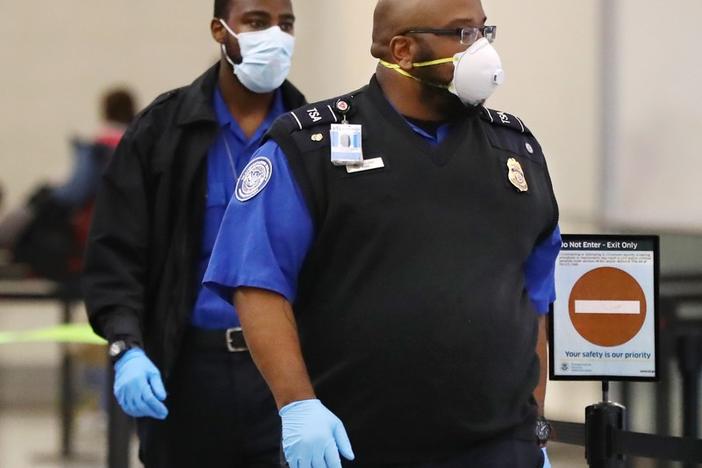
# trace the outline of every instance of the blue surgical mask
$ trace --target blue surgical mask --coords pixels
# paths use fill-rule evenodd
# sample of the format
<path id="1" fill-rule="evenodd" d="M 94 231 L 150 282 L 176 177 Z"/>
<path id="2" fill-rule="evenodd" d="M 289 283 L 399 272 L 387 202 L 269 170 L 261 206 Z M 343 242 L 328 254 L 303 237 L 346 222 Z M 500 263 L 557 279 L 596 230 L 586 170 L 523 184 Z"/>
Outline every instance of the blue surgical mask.
<path id="1" fill-rule="evenodd" d="M 220 22 L 230 34 L 238 40 L 242 58 L 242 63 L 238 64 L 234 63 L 227 53 L 225 45 L 221 46 L 226 60 L 232 65 L 234 74 L 244 86 L 252 92 L 261 94 L 271 92 L 281 86 L 289 74 L 295 41 L 293 35 L 283 32 L 278 25 L 261 31 L 245 32 L 237 34 L 220 18 Z"/>

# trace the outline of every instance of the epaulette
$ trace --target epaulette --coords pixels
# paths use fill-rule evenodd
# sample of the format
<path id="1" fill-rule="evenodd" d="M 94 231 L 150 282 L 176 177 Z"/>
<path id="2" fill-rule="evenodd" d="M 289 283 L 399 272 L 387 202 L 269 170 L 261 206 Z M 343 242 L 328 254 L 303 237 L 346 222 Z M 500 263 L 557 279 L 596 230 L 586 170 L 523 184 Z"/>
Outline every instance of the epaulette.
<path id="1" fill-rule="evenodd" d="M 353 102 L 354 94 L 349 94 L 341 97 L 306 105 L 290 112 L 279 118 L 278 125 L 283 125 L 287 133 L 292 133 L 314 127 L 342 122 L 345 115 L 349 115 L 353 110 Z"/>
<path id="2" fill-rule="evenodd" d="M 482 107 L 481 110 L 481 118 L 484 120 L 489 122 L 494 125 L 508 127 L 523 134 L 531 135 L 530 131 L 518 117 L 507 113 Z"/>

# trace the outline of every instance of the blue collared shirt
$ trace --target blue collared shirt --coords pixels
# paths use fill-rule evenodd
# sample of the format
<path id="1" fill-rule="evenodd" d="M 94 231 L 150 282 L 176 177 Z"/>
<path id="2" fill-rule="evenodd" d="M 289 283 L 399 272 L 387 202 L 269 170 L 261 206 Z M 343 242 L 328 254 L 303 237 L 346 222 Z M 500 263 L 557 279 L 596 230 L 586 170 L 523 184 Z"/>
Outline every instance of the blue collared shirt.
<path id="1" fill-rule="evenodd" d="M 292 304 L 295 300 L 298 275 L 315 235 L 313 223 L 302 194 L 291 172 L 285 155 L 280 147 L 273 141 L 269 139 L 254 156 L 264 156 L 271 161 L 273 168 L 271 179 L 264 190 L 254 198 L 243 203 L 234 198 L 227 209 L 204 281 L 208 288 L 223 298 L 231 300 L 233 290 L 239 287 L 252 287 L 269 290 L 282 295 Z M 526 290 L 537 312 L 545 315 L 555 298 L 554 270 L 556 258 L 560 250 L 561 242 L 560 230 L 557 228 L 539 244 L 535 246 L 524 267 Z M 433 136 L 410 122 L 406 122 L 413 130 L 434 145 L 439 144 L 449 132 L 450 125 L 441 125 Z"/>
<path id="2" fill-rule="evenodd" d="M 404 120 L 410 127 L 413 131 L 425 139 L 429 144 L 433 146 L 437 146 L 443 142 L 448 136 L 452 127 L 450 123 L 443 124 L 437 127 L 434 134 L 428 132 L 424 129 L 416 125 L 412 122 L 406 119 Z"/>
<path id="3" fill-rule="evenodd" d="M 233 193 L 237 178 L 261 143 L 262 138 L 277 117 L 286 111 L 280 89 L 276 91 L 270 111 L 261 125 L 251 137 L 247 138 L 237 122 L 230 113 L 219 89 L 215 88 L 213 104 L 220 131 L 207 156 L 207 195 L 199 269 L 200 279 L 203 279 L 226 208 Z M 207 329 L 224 329 L 239 326 L 239 321 L 230 300 L 226 300 L 206 288 L 200 287 L 191 319 L 191 325 Z"/>

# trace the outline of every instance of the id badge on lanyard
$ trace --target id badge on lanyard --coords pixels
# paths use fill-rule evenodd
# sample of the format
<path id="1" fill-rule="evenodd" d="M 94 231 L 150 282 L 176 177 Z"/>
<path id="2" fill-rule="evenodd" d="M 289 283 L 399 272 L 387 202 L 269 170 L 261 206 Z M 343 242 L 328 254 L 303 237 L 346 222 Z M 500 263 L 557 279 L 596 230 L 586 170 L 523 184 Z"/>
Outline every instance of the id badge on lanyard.
<path id="1" fill-rule="evenodd" d="M 330 129 L 331 149 L 331 163 L 337 166 L 357 166 L 363 164 L 362 137 L 362 125 L 343 123 L 341 124 L 332 124 Z"/>

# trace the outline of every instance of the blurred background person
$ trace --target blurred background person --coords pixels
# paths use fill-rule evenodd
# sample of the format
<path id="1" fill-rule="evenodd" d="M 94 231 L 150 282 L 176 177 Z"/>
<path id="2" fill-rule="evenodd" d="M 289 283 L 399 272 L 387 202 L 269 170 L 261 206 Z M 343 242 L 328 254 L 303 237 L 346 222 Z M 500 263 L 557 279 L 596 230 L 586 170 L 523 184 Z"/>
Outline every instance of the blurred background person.
<path id="1" fill-rule="evenodd" d="M 82 256 L 92 215 L 93 204 L 101 178 L 102 173 L 129 124 L 134 119 L 136 106 L 132 92 L 126 88 L 114 88 L 105 92 L 100 103 L 102 121 L 100 129 L 92 140 L 72 138 L 73 164 L 70 174 L 65 181 L 56 185 L 42 184 L 32 192 L 26 204 L 16 208 L 0 221 L 0 249 L 10 250 L 10 260 L 17 263 L 27 264 L 35 275 L 61 281 L 70 279 L 79 273 L 82 262 Z"/>
<path id="2" fill-rule="evenodd" d="M 115 88 L 105 93 L 102 99 L 101 108 L 103 121 L 102 126 L 93 141 L 83 141 L 77 138 L 72 141 L 75 151 L 75 161 L 73 170 L 68 180 L 64 183 L 52 189 L 50 196 L 59 203 L 65 206 L 82 207 L 94 200 L 101 179 L 101 175 L 128 126 L 132 121 L 135 115 L 135 101 L 131 91 L 125 88 Z"/>

